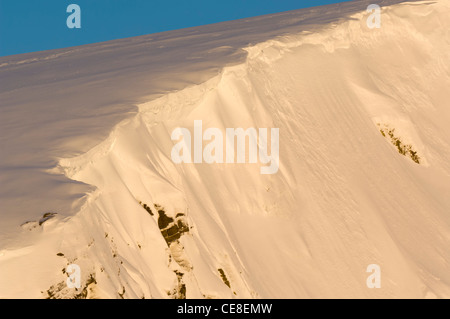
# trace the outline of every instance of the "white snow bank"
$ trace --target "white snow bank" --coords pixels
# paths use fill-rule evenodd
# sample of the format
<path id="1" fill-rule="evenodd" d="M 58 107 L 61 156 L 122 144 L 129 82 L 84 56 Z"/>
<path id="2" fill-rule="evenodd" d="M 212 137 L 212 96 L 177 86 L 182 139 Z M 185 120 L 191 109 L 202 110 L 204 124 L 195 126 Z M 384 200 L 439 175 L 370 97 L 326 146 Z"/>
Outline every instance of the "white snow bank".
<path id="1" fill-rule="evenodd" d="M 47 297 L 47 288 L 58 297 L 73 296 L 75 292 L 57 285 L 68 277 L 61 270 L 70 262 L 81 266 L 83 283 L 89 287 L 88 297 L 167 298 L 178 294 L 184 284 L 187 298 L 408 297 L 450 297 L 450 163 L 448 89 L 450 82 L 449 2 L 401 3 L 382 9 L 382 28 L 368 30 L 363 2 L 330 6 L 226 24 L 211 27 L 209 33 L 200 28 L 126 40 L 85 47 L 66 55 L 75 66 L 86 61 L 95 65 L 97 55 L 90 50 L 104 50 L 103 57 L 117 66 L 90 74 L 84 67 L 79 69 L 80 83 L 76 72 L 63 76 L 53 61 L 54 71 L 37 64 L 45 83 L 62 82 L 49 97 L 34 77 L 22 85 L 10 84 L 2 93 L 2 111 L 9 116 L 1 138 L 11 154 L 2 160 L 2 231 L 7 229 L 0 239 L 0 297 Z M 202 120 L 204 128 L 280 128 L 280 169 L 275 175 L 260 175 L 260 164 L 174 164 L 170 157 L 172 147 L 171 132 L 179 126 L 193 130 L 194 120 Z M 173 220 L 182 220 L 190 229 L 168 247 L 159 227 L 156 204 Z M 420 165 L 403 156 L 380 133 L 378 123 L 394 128 L 403 142 L 413 145 L 422 160 Z M 11 235 L 19 219 L 39 220 L 47 210 L 60 213 L 40 226 L 22 228 L 21 235 Z M 366 285 L 368 264 L 379 264 L 382 272 L 381 289 L 369 289 Z M 7 61 L 10 74 L 34 72 L 32 63 L 25 70 Z M 32 119 L 22 116 L 34 106 L 46 109 L 45 116 L 31 111 Z M 36 99 L 20 101 L 14 90 L 24 90 Z M 67 109 L 59 104 L 64 100 L 79 101 L 76 108 Z M 153 55 L 150 65 L 141 52 L 150 47 Z M 47 128 L 25 132 L 34 121 Z M 107 99 L 99 96 L 109 84 L 113 89 Z M 238 50 L 249 37 L 255 42 L 243 51 Z M 262 28 L 271 22 L 278 26 L 277 32 Z M 36 163 L 37 170 L 17 163 Z M 12 192 L 26 181 L 24 192 Z M 153 217 L 140 205 L 144 203 L 152 209 Z M 138 108 L 130 112 L 128 105 L 135 103 Z M 95 285 L 86 283 L 95 274 Z M 32 148 L 26 141 L 38 141 Z"/>

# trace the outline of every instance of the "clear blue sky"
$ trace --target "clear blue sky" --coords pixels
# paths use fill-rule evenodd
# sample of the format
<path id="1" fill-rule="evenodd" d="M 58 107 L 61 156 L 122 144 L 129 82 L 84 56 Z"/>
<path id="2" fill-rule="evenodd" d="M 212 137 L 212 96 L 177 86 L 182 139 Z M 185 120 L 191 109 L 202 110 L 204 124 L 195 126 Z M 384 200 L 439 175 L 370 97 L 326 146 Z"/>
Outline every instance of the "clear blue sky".
<path id="1" fill-rule="evenodd" d="M 333 3 L 344 2 L 341 0 L 183 0 L 74 0 L 70 1 L 62 0 L 0 0 L 0 56 L 67 47 L 159 32 L 249 17 Z M 68 4 L 78 4 L 81 9 L 81 29 L 69 29 L 66 24 L 67 17 L 71 14 L 66 11 Z"/>

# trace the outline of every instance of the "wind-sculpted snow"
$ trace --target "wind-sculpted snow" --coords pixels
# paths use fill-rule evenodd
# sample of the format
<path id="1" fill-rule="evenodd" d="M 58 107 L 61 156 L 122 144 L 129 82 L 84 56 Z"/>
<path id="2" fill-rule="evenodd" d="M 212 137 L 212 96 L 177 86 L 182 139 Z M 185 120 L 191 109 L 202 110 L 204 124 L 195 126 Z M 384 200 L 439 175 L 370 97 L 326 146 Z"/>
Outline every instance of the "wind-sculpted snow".
<path id="1" fill-rule="evenodd" d="M 111 42 L 95 46 L 72 48 L 73 53 L 35 56 L 0 61 L 0 72 L 28 74 L 42 68 L 42 75 L 2 86 L 2 112 L 12 120 L 2 127 L 2 141 L 11 153 L 2 160 L 2 219 L 6 220 L 0 248 L 0 297 L 87 298 L 185 298 L 416 297 L 450 298 L 450 152 L 449 101 L 450 73 L 450 5 L 448 1 L 403 3 L 382 7 L 381 29 L 367 28 L 367 2 L 350 3 L 214 25 L 206 29 L 196 28 Z M 171 156 L 175 142 L 171 133 L 182 127 L 193 133 L 200 120 L 204 129 L 213 128 L 226 135 L 226 128 L 277 128 L 279 132 L 278 170 L 273 174 L 261 174 L 261 161 L 250 162 L 251 148 L 241 162 L 174 162 Z M 70 264 L 80 265 L 82 286 L 78 291 L 67 287 L 65 268 Z M 368 288 L 366 267 L 375 264 L 381 268 L 381 288 Z M 94 64 L 101 50 L 105 59 L 118 62 L 92 73 L 79 63 Z M 56 111 L 49 118 L 25 112 L 48 102 L 44 109 Z M 34 121 L 44 126 L 32 134 L 18 130 L 22 119 L 27 126 Z M 73 61 L 69 73 L 52 76 L 52 69 Z M 18 99 L 15 90 L 30 91 L 37 100 Z M 42 89 L 57 80 L 61 91 L 42 93 Z M 11 190 L 29 181 L 39 191 L 26 187 L 21 195 Z M 21 151 L 27 139 L 43 142 Z M 421 158 L 416 161 L 399 151 L 406 149 Z M 143 53 L 148 47 L 153 55 L 151 62 Z M 110 94 L 108 98 L 93 93 L 95 89 Z M 39 171 L 28 165 L 35 159 Z M 71 108 L 67 109 L 62 100 L 70 100 Z M 47 211 L 53 218 L 42 218 Z M 59 134 L 50 140 L 47 134 Z"/>

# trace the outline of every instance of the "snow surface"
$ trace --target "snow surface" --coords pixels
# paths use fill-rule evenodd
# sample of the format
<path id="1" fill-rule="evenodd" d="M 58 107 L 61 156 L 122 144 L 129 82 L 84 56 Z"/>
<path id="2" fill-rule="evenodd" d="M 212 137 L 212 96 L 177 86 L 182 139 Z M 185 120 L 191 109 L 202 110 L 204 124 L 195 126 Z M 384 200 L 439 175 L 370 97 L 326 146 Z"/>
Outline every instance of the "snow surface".
<path id="1" fill-rule="evenodd" d="M 79 264 L 88 298 L 174 298 L 184 283 L 187 298 L 450 298 L 450 107 L 450 1 L 382 2 L 381 29 L 369 29 L 366 24 L 368 1 L 357 1 L 65 49 L 0 58 L 0 298 L 46 298 L 50 291 L 56 297 L 72 297 L 80 292 L 65 287 L 65 267 L 71 263 Z M 204 127 L 231 128 L 280 128 L 280 169 L 275 175 L 260 175 L 260 164 L 174 164 L 170 157 L 172 145 L 171 132 L 177 127 L 193 128 L 194 120 L 202 120 Z M 190 229 L 168 247 L 159 228 L 155 204 L 160 205 L 168 216 L 184 222 Z M 400 153 L 380 132 L 378 124 L 392 128 L 401 141 L 414 147 L 421 159 L 420 165 Z M 368 264 L 381 266 L 381 289 L 369 289 L 366 284 Z M 153 217 L 138 202 L 146 203 L 153 211 Z"/>

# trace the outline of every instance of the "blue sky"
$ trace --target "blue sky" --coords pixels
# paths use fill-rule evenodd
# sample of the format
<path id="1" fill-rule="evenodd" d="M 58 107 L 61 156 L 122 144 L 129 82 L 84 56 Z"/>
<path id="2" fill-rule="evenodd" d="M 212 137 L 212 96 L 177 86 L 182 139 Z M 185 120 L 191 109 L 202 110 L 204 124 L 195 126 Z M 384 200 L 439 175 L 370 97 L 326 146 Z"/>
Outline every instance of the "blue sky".
<path id="1" fill-rule="evenodd" d="M 67 47 L 147 34 L 237 19 L 339 2 L 344 2 L 337 0 L 211 0 L 73 0 L 69 1 L 61 0 L 0 0 L 0 56 L 2 56 Z M 66 11 L 68 4 L 77 4 L 81 9 L 81 28 L 69 29 L 66 24 L 67 17 L 71 14 Z"/>

